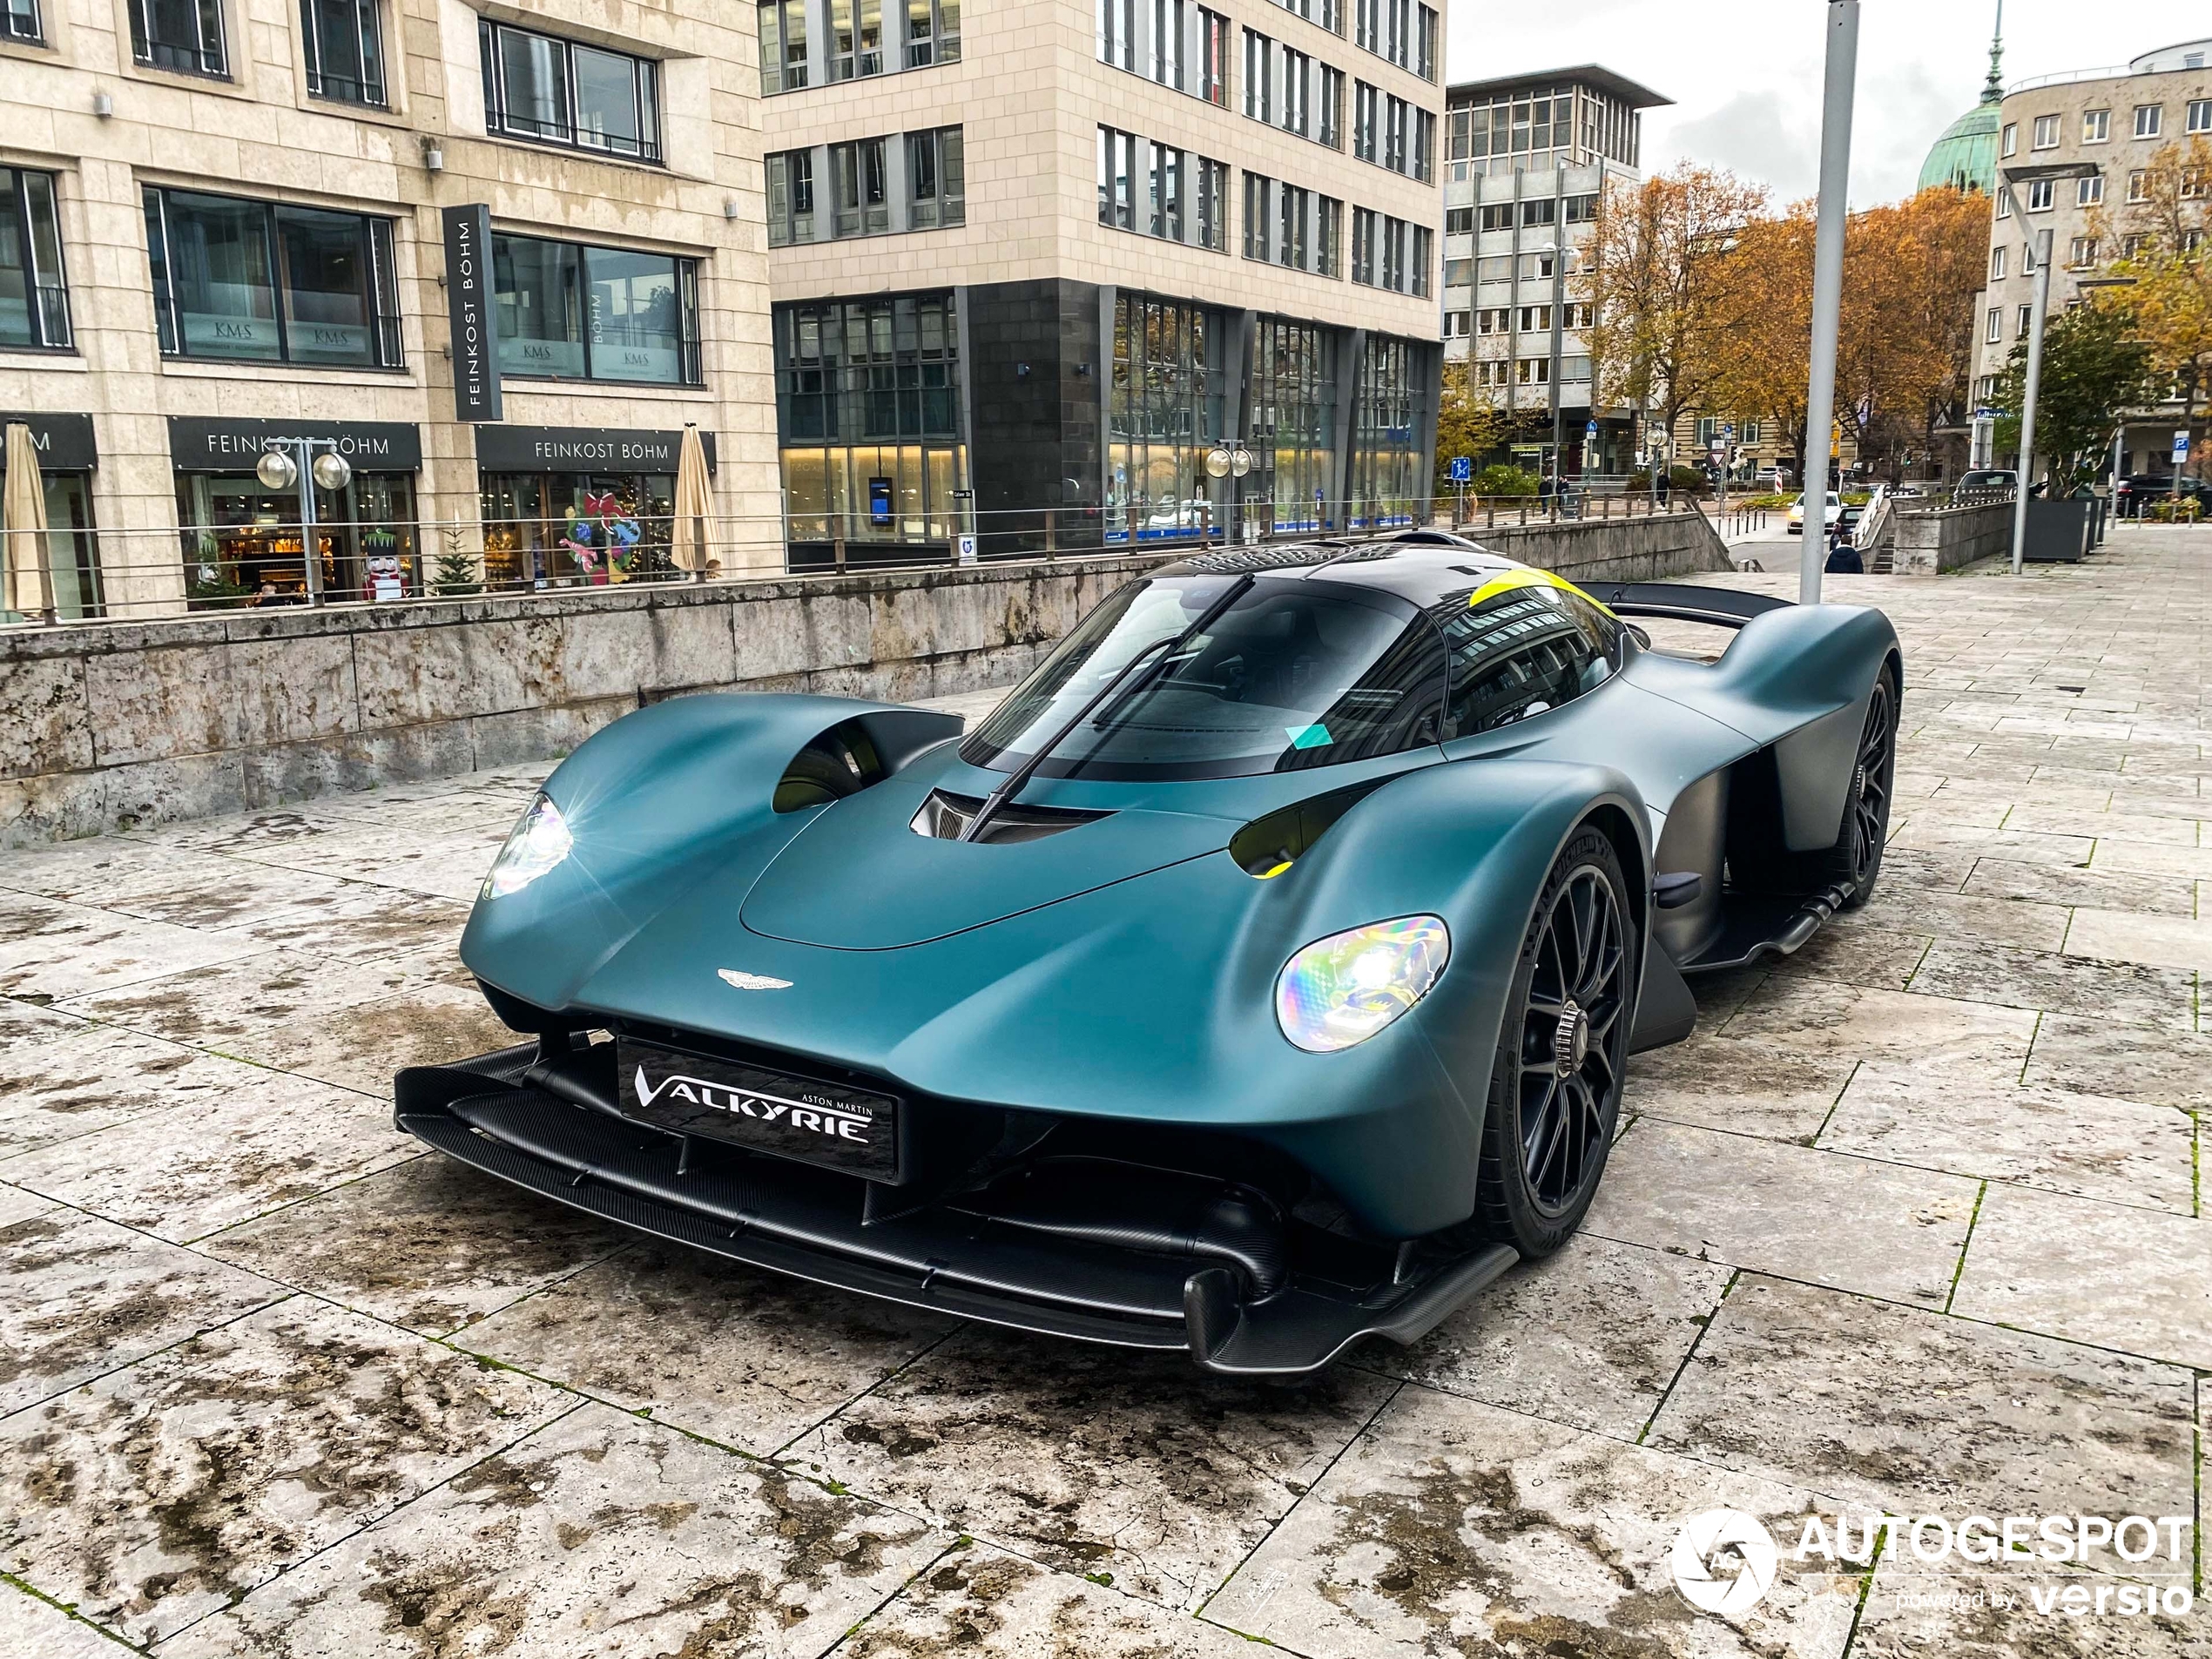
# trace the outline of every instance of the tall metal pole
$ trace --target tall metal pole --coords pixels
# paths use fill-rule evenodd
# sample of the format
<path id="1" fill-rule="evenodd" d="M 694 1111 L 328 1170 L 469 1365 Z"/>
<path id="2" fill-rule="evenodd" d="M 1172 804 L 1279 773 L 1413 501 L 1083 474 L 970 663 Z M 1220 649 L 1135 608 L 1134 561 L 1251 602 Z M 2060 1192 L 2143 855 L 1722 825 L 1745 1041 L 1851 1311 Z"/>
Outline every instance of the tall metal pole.
<path id="1" fill-rule="evenodd" d="M 1819 604 L 1826 546 L 1827 440 L 1833 425 L 1835 374 L 1844 271 L 1859 10 L 1858 0 L 1829 0 L 1805 450 L 1804 488 L 1806 518 L 1800 574 L 1800 604 Z"/>
<path id="2" fill-rule="evenodd" d="M 2051 229 L 2041 230 L 2034 241 L 2036 273 L 2033 293 L 2015 492 L 2016 499 L 2011 554 L 2012 574 L 2022 573 L 2034 448 L 2035 428 L 2054 241 Z"/>

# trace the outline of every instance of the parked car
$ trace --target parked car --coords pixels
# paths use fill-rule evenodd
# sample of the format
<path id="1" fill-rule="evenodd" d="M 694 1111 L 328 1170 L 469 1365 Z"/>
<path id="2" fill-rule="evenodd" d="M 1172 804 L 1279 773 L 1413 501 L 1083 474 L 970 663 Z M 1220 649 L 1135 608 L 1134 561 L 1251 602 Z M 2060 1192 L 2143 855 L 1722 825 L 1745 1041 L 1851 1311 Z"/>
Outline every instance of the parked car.
<path id="1" fill-rule="evenodd" d="M 2125 475 L 2117 481 L 2114 489 L 2116 513 L 2122 517 L 2140 516 L 2155 502 L 2175 494 L 2172 475 Z M 2182 499 L 2195 498 L 2201 509 L 2212 509 L 2212 485 L 2201 479 L 2183 477 L 2178 492 Z"/>
<path id="2" fill-rule="evenodd" d="M 2017 476 L 2013 471 L 2006 469 L 1973 469 L 1963 474 L 1956 487 L 1956 494 L 2003 490 L 2011 491 L 2016 487 Z"/>
<path id="3" fill-rule="evenodd" d="M 975 731 L 941 711 L 818 695 L 699 695 L 658 701 L 595 734 L 550 775 L 496 858 L 460 946 L 495 1013 L 527 1040 L 489 1055 L 398 1074 L 397 1124 L 445 1154 L 552 1200 L 721 1257 L 956 1318 L 1189 1356 L 1224 1374 L 1311 1372 L 1366 1336 L 1413 1343 L 1509 1266 L 1565 1245 L 1595 1194 L 1619 1127 L 1629 1054 L 1688 1038 L 1698 1014 L 1687 979 L 1791 953 L 1875 890 L 1887 833 L 1902 654 L 1879 610 L 1668 583 L 1575 586 L 1439 531 L 1380 543 L 1326 542 L 1204 555 L 1147 574 L 1103 601 Z M 1717 660 L 1656 650 L 1637 617 L 1736 631 Z"/>
<path id="4" fill-rule="evenodd" d="M 1843 508 L 1840 495 L 1831 490 L 1826 494 L 1823 523 L 1824 531 L 1832 529 L 1841 521 Z M 1804 529 L 1805 515 L 1805 497 L 1801 494 L 1789 509 L 1787 528 L 1791 534 L 1802 534 Z"/>

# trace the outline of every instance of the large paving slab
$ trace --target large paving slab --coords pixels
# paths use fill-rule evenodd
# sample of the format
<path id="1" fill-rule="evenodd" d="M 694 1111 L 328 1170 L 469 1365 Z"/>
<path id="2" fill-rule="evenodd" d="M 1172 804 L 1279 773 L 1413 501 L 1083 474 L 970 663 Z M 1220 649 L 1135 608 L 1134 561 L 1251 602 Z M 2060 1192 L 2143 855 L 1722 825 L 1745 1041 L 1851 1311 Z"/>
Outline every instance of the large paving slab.
<path id="1" fill-rule="evenodd" d="M 1793 958 L 1701 981 L 1697 1035 L 1635 1062 L 1622 1134 L 1588 1227 L 1554 1259 L 1516 1269 L 1409 1349 L 1375 1344 L 1302 1385 L 1208 1379 L 1177 1359 L 1074 1347 L 875 1305 L 650 1242 L 416 1150 L 388 1125 L 390 1070 L 505 1042 L 453 954 L 460 921 L 498 843 L 548 768 L 526 765 L 0 857 L 0 1655 L 70 1659 L 139 1642 L 194 1659 L 621 1656 L 1203 1659 L 1256 1651 L 1438 1659 L 2212 1659 L 2208 1615 L 2039 1613 L 2030 1590 L 2204 1588 L 2127 1561 L 1941 1576 L 1900 1552 L 1836 1572 L 1786 1560 L 1776 1588 L 1736 1620 L 1696 1611 L 1673 1586 L 1672 1546 L 1690 1515 L 1726 1504 L 1792 1538 L 1805 1514 L 2060 1509 L 2196 1516 L 2212 1397 L 2212 1224 L 2203 1213 L 2200 1120 L 2212 1107 L 2212 758 L 2202 724 L 2212 633 L 2212 532 L 2125 531 L 2092 563 L 2009 577 L 1830 578 L 1831 597 L 1887 608 L 1907 651 L 1897 823 L 1879 892 Z M 1787 596 L 1793 574 L 1714 578 Z"/>

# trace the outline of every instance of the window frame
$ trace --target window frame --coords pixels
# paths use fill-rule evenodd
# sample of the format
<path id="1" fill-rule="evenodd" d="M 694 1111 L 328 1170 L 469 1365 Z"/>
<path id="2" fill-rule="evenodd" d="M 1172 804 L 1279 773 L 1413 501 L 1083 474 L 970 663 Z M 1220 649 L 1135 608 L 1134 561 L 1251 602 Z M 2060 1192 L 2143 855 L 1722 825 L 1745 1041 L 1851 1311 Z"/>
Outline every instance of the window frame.
<path id="1" fill-rule="evenodd" d="M 883 38 L 883 0 L 832 0 L 827 14 L 826 83 L 834 85 L 887 73 Z M 867 44 L 872 12 L 874 44 Z"/>
<path id="2" fill-rule="evenodd" d="M 900 44 L 900 67 L 904 71 L 951 64 L 961 61 L 962 47 L 959 0 L 906 0 Z M 928 25 L 927 33 L 918 35 L 914 29 L 918 15 L 926 16 Z"/>
<path id="3" fill-rule="evenodd" d="M 228 25 L 221 0 L 191 0 L 200 35 L 198 45 L 154 39 L 152 10 L 156 0 L 129 0 L 132 62 L 137 65 L 175 73 L 228 81 L 233 79 L 229 64 Z M 207 29 L 212 20 L 212 46 L 208 44 Z M 178 61 L 187 57 L 199 61 Z"/>
<path id="4" fill-rule="evenodd" d="M 310 98 L 354 107 L 388 111 L 391 108 L 381 16 L 381 0 L 334 0 L 351 7 L 363 45 L 374 44 L 374 81 L 369 81 L 366 71 L 360 83 L 362 95 L 358 98 L 328 91 L 329 76 L 320 62 L 323 37 L 318 0 L 299 0 L 301 22 L 302 54 Z"/>
<path id="5" fill-rule="evenodd" d="M 27 29 L 17 27 L 18 18 L 13 10 L 0 11 L 0 40 L 22 44 L 43 45 L 46 44 L 42 6 L 39 0 L 11 0 L 11 3 L 20 3 L 28 24 Z"/>
<path id="6" fill-rule="evenodd" d="M 629 248 L 565 238 L 494 231 L 491 301 L 496 312 L 498 301 L 496 250 L 501 242 L 525 241 L 577 250 L 583 286 L 588 289 L 591 280 L 590 257 L 593 253 L 671 259 L 676 284 L 679 379 L 672 382 L 623 377 L 602 377 L 592 373 L 594 346 L 588 326 L 580 331 L 585 373 L 580 376 L 527 374 L 500 368 L 501 380 L 636 388 L 676 386 L 696 390 L 705 387 L 698 281 L 702 260 L 693 256 L 662 253 L 659 250 Z"/>
<path id="7" fill-rule="evenodd" d="M 480 17 L 480 54 L 484 81 L 486 129 L 489 137 L 576 152 L 617 162 L 658 166 L 664 162 L 659 61 Z M 564 136 L 534 132 L 514 125 L 507 109 L 505 40 L 509 36 L 548 44 L 559 51 Z M 585 138 L 581 115 L 576 54 L 580 50 L 624 62 L 630 65 L 632 106 L 640 134 L 635 152 Z"/>
<path id="8" fill-rule="evenodd" d="M 2212 98 L 2189 99 L 2186 105 L 2184 136 L 2195 136 L 2212 133 Z"/>
<path id="9" fill-rule="evenodd" d="M 843 240 L 892 233 L 890 176 L 890 136 L 860 137 L 829 145 L 832 240 Z M 849 214 L 855 228 L 844 229 Z M 850 183 L 852 201 L 848 206 L 846 185 Z M 871 200 L 871 173 L 876 198 Z M 900 147 L 901 165 L 905 160 L 903 143 Z"/>
<path id="10" fill-rule="evenodd" d="M 791 151 L 771 152 L 764 158 L 764 175 L 767 205 L 769 246 L 807 246 L 823 239 L 815 235 L 818 207 L 813 149 L 810 146 Z M 806 234 L 797 234 L 803 215 Z M 806 204 L 803 211 L 798 204 L 803 193 Z"/>
<path id="11" fill-rule="evenodd" d="M 1246 118 L 1256 120 L 1265 125 L 1273 125 L 1274 40 L 1270 37 L 1246 25 L 1244 30 L 1244 91 L 1243 112 Z"/>
<path id="12" fill-rule="evenodd" d="M 2152 139 L 2162 136 L 2162 102 L 2134 106 L 2132 137 L 2137 139 Z"/>
<path id="13" fill-rule="evenodd" d="M 1096 129 L 1096 153 L 1098 202 L 1098 222 L 1105 227 L 1136 231 L 1136 134 L 1100 124 Z"/>
<path id="14" fill-rule="evenodd" d="M 407 373 L 395 260 L 395 222 L 390 217 L 185 187 L 142 185 L 140 205 L 148 226 L 148 255 L 157 320 L 158 349 L 163 360 L 236 363 L 342 372 Z M 273 358 L 223 354 L 187 349 L 178 302 L 171 221 L 172 198 L 189 197 L 260 210 L 263 219 L 265 274 L 279 353 Z M 357 254 L 363 272 L 364 331 L 371 349 L 368 363 L 345 363 L 300 359 L 293 354 L 293 301 L 281 224 L 287 211 L 354 219 L 359 224 Z M 153 225 L 158 219 L 160 246 L 154 248 Z"/>
<path id="15" fill-rule="evenodd" d="M 965 224 L 964 128 L 960 123 L 931 128 L 909 131 L 904 134 L 904 156 L 907 180 L 906 230 L 911 232 L 962 227 Z M 934 173 L 935 186 L 927 214 L 922 211 L 920 170 L 925 159 Z"/>
<path id="16" fill-rule="evenodd" d="M 2081 143 L 2086 145 L 2108 143 L 2110 138 L 2110 109 L 2084 110 L 2082 116 Z"/>
<path id="17" fill-rule="evenodd" d="M 2060 143 L 2060 118 L 2056 112 L 2033 117 L 2031 132 L 2031 152 L 2056 149 Z"/>
<path id="18" fill-rule="evenodd" d="M 1222 109 L 1229 107 L 1231 21 L 1224 14 L 1202 5 L 1197 9 L 1198 36 L 1198 84 L 1196 95 L 1204 102 Z"/>
<path id="19" fill-rule="evenodd" d="M 26 342 L 0 344 L 0 351 L 75 354 L 74 326 L 61 224 L 57 175 L 45 170 L 0 165 L 0 174 L 11 175 L 11 185 L 5 197 L 5 210 L 16 215 L 18 242 L 24 254 L 24 278 L 27 293 L 26 320 L 35 338 Z M 44 270 L 32 181 L 41 180 L 54 269 L 51 274 Z M 55 338 L 54 317 L 47 314 L 49 305 L 58 310 L 58 338 Z"/>
<path id="20" fill-rule="evenodd" d="M 2101 173 L 2077 178 L 2076 206 L 2094 206 L 2101 205 L 2104 194 L 2104 176 Z"/>

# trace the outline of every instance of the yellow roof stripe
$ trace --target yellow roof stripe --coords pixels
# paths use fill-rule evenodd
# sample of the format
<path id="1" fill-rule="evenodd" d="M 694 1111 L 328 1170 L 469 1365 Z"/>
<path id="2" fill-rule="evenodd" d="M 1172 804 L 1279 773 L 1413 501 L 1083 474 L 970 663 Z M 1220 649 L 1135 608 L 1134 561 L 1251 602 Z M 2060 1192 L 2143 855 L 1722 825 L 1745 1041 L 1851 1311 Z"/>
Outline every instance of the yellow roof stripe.
<path id="1" fill-rule="evenodd" d="M 1547 586 L 1575 593 L 1608 615 L 1614 614 L 1608 609 L 1571 582 L 1552 571 L 1529 567 L 1515 567 L 1486 582 L 1469 596 L 1469 606 L 1478 605 L 1504 592 L 1527 586 Z"/>

